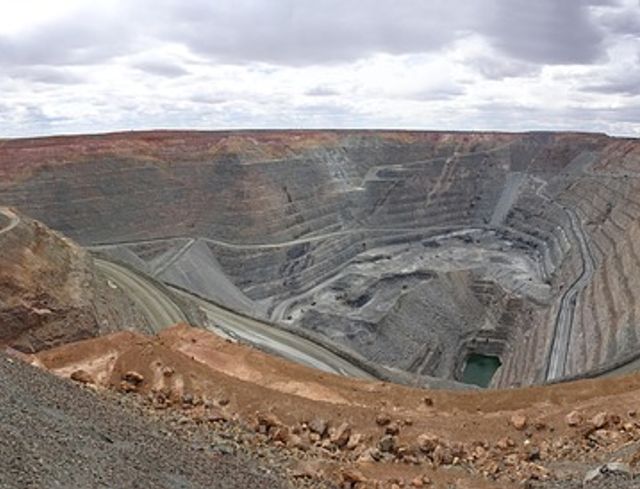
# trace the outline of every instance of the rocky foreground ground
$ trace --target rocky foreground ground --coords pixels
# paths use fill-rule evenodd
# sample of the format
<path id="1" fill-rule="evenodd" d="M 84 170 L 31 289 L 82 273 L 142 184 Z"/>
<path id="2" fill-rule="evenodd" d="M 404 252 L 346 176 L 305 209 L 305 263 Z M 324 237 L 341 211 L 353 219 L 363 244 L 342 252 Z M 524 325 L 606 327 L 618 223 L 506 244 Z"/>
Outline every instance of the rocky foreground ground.
<path id="1" fill-rule="evenodd" d="M 225 441 L 212 431 L 202 430 L 192 432 L 175 426 L 166 418 L 149 416 L 132 398 L 84 389 L 28 365 L 14 357 L 0 354 L 0 390 L 2 397 L 0 404 L 0 487 L 4 489 L 45 488 L 189 488 L 288 487 L 277 467 L 269 467 L 264 463 L 240 454 L 231 454 L 226 448 Z"/>
<path id="2" fill-rule="evenodd" d="M 2 390 L 8 394 L 0 424 L 5 442 L 0 487 L 212 487 L 231 487 L 452 488 L 527 487 L 531 488 L 640 487 L 635 474 L 640 455 L 640 375 L 609 381 L 587 381 L 540 388 L 474 393 L 420 390 L 379 382 L 356 381 L 294 365 L 195 328 L 177 325 L 152 338 L 127 331 L 63 346 L 23 358 L 74 382 L 54 379 L 21 363 L 19 357 L 2 357 Z"/>

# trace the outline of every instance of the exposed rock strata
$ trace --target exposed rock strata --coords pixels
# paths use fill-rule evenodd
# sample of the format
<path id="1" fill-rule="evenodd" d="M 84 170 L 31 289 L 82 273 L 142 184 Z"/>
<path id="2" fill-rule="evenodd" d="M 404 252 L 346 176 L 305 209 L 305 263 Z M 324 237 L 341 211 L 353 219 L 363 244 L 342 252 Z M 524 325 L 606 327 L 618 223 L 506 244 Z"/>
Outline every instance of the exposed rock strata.
<path id="1" fill-rule="evenodd" d="M 144 330 L 145 321 L 133 308 L 128 298 L 119 291 L 110 287 L 104 278 L 98 276 L 93 266 L 91 257 L 84 249 L 38 222 L 9 209 L 0 209 L 0 291 L 0 346 L 10 346 L 21 351 L 32 352 L 58 345 L 115 331 L 122 326 Z"/>
<path id="2" fill-rule="evenodd" d="M 266 316 L 291 328 L 313 329 L 377 362 L 422 374 L 455 377 L 465 353 L 486 347 L 500 354 L 503 365 L 494 379 L 494 386 L 529 384 L 606 368 L 638 351 L 638 309 L 634 286 L 640 271 L 635 237 L 640 151 L 638 141 L 596 134 L 552 133 L 439 133 L 352 131 L 197 133 L 168 132 L 8 141 L 0 152 L 0 198 L 88 245 L 109 244 L 100 251 L 126 259 L 142 270 L 201 293 L 223 283 L 225 294 L 211 292 L 211 298 L 250 314 Z M 551 353 L 565 348 L 566 352 L 551 370 Z M 197 282 L 184 281 L 187 270 L 198 270 Z M 570 318 L 558 329 L 558 316 Z"/>

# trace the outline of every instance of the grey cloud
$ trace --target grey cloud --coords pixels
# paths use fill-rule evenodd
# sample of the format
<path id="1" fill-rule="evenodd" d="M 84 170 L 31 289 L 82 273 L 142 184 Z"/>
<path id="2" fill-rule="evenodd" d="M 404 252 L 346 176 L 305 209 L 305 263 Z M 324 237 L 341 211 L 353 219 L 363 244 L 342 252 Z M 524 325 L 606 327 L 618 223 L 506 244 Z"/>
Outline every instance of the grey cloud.
<path id="1" fill-rule="evenodd" d="M 567 110 L 567 114 L 573 117 L 583 120 L 593 122 L 594 124 L 613 121 L 618 122 L 636 123 L 640 118 L 640 104 L 635 104 L 617 108 L 572 107 Z"/>
<path id="2" fill-rule="evenodd" d="M 610 31 L 618 34 L 629 35 L 637 37 L 640 37 L 640 4 L 634 8 L 627 8 L 607 9 L 602 13 L 598 19 L 601 24 Z"/>
<path id="3" fill-rule="evenodd" d="M 460 36 L 460 29 L 468 23 L 468 18 L 459 11 L 468 9 L 443 0 L 426 2 L 419 0 L 405 0 L 401 2 L 383 2 L 355 0 L 285 0 L 274 2 L 243 0 L 231 3 L 196 0 L 185 4 L 176 0 L 164 0 L 162 9 L 155 9 L 164 17 L 159 23 L 163 28 L 161 35 L 185 43 L 193 50 L 221 61 L 234 63 L 260 61 L 277 64 L 302 65 L 350 61 L 377 52 L 384 52 L 392 54 L 426 52 L 438 49 Z"/>
<path id="4" fill-rule="evenodd" d="M 38 83 L 43 83 L 57 85 L 79 84 L 85 81 L 83 77 L 64 68 L 37 65 L 35 66 L 21 66 L 7 71 L 6 74 L 11 78 L 15 78 Z"/>
<path id="5" fill-rule="evenodd" d="M 131 64 L 132 66 L 142 71 L 155 75 L 173 78 L 188 75 L 190 72 L 178 64 L 164 61 L 159 61 L 150 60 L 146 61 L 142 61 Z"/>
<path id="6" fill-rule="evenodd" d="M 464 94 L 465 90 L 459 86 L 451 86 L 449 87 L 443 87 L 429 88 L 422 90 L 413 92 L 406 95 L 403 98 L 411 100 L 420 101 L 448 100 Z"/>
<path id="7" fill-rule="evenodd" d="M 632 74 L 631 76 L 615 79 L 611 79 L 603 83 L 590 85 L 581 88 L 582 91 L 606 94 L 615 94 L 631 96 L 640 95 L 640 74 Z"/>
<path id="8" fill-rule="evenodd" d="M 600 75 L 601 80 L 588 82 L 583 84 L 580 91 L 606 94 L 613 94 L 629 96 L 633 96 L 640 95 L 640 71 L 637 70 L 640 65 L 640 51 L 634 59 L 620 65 L 615 74 Z"/>
<path id="9" fill-rule="evenodd" d="M 216 105 L 224 103 L 229 101 L 230 99 L 226 97 L 206 94 L 195 94 L 188 99 L 197 104 Z"/>
<path id="10" fill-rule="evenodd" d="M 603 30 L 598 27 L 589 13 L 588 6 L 594 3 L 581 0 L 501 0 L 496 2 L 495 9 L 491 10 L 485 26 L 482 31 L 496 47 L 509 56 L 518 59 L 540 64 L 584 64 L 597 62 L 604 54 L 604 47 L 605 36 Z"/>
<path id="11" fill-rule="evenodd" d="M 78 65 L 99 63 L 131 49 L 133 32 L 126 23 L 117 23 L 112 20 L 104 20 L 79 14 L 75 14 L 40 27 L 36 30 L 32 30 L 11 36 L 0 35 L 0 66 L 59 65 Z"/>
<path id="12" fill-rule="evenodd" d="M 48 114 L 39 106 L 31 104 L 24 104 L 18 111 L 18 120 L 20 124 L 28 126 L 38 133 L 45 133 L 55 129 L 57 125 L 70 120 L 68 117 L 60 116 L 52 116 Z"/>
<path id="13" fill-rule="evenodd" d="M 325 97 L 339 95 L 340 93 L 339 91 L 324 85 L 319 85 L 305 91 L 305 95 L 315 97 Z"/>
<path id="14" fill-rule="evenodd" d="M 133 55 L 139 39 L 154 43 L 170 41 L 184 44 L 194 52 L 219 62 L 238 64 L 260 62 L 281 65 L 303 66 L 313 64 L 350 62 L 376 53 L 409 54 L 438 51 L 473 33 L 482 35 L 504 54 L 513 59 L 531 63 L 592 63 L 603 54 L 604 32 L 589 14 L 589 6 L 601 2 L 582 0 L 495 0 L 456 2 L 445 0 L 272 0 L 189 0 L 141 0 L 121 4 L 118 18 L 104 18 L 79 12 L 27 33 L 12 37 L 0 37 L 0 65 L 49 64 L 53 65 L 98 63 L 118 55 Z M 163 76 L 181 76 L 183 67 L 150 61 L 137 67 L 151 73 Z M 490 77 L 501 77 L 500 69 Z"/>
<path id="15" fill-rule="evenodd" d="M 301 66 L 311 64 L 348 62 L 374 53 L 409 54 L 437 51 L 472 33 L 481 34 L 506 56 L 524 62 L 540 64 L 583 64 L 597 62 L 605 52 L 605 33 L 591 14 L 590 7 L 594 5 L 615 5 L 606 0 L 486 0 L 482 2 L 464 2 L 409 0 L 398 1 L 364 0 L 285 0 L 270 2 L 251 0 L 240 0 L 232 3 L 195 0 L 186 4 L 177 0 L 160 0 L 160 8 L 155 9 L 161 29 L 160 35 L 184 43 L 194 51 L 222 62 L 245 63 L 256 61 L 278 64 Z"/>
<path id="16" fill-rule="evenodd" d="M 469 66 L 488 79 L 497 80 L 501 80 L 505 78 L 537 75 L 540 71 L 540 65 L 520 61 L 513 59 L 497 56 L 484 55 L 486 56 L 480 56 L 466 60 L 465 64 Z"/>

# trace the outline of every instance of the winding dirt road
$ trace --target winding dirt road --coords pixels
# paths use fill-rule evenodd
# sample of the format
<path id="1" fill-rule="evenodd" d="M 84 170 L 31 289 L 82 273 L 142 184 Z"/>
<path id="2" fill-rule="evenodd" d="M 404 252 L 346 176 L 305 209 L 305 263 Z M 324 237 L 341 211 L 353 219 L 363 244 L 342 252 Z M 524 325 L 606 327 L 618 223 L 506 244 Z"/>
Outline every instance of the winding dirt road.
<path id="1" fill-rule="evenodd" d="M 7 208 L 0 207 L 0 234 L 2 234 L 10 231 L 18 225 L 20 221 L 19 217 L 9 209 Z M 5 219 L 9 222 L 4 223 Z"/>
<path id="2" fill-rule="evenodd" d="M 582 270 L 579 276 L 567 289 L 561 298 L 559 311 L 556 318 L 555 333 L 552 342 L 551 352 L 547 366 L 546 381 L 552 381 L 564 376 L 574 319 L 575 309 L 578 294 L 590 283 L 595 267 L 595 262 L 592 255 L 579 219 L 574 211 L 563 206 L 563 209 L 570 220 L 572 232 L 577 240 L 582 263 Z"/>
<path id="3" fill-rule="evenodd" d="M 240 338 L 252 344 L 257 345 L 272 351 L 289 360 L 324 371 L 362 379 L 376 379 L 372 375 L 343 358 L 320 345 L 314 342 L 280 329 L 265 322 L 259 321 L 223 308 L 205 300 L 196 297 L 184 291 L 170 287 L 174 291 L 197 303 L 214 326 L 230 336 Z"/>
<path id="4" fill-rule="evenodd" d="M 289 360 L 329 372 L 358 378 L 375 379 L 372 375 L 343 358 L 318 344 L 260 321 L 236 313 L 177 289 L 172 290 L 195 302 L 207 316 L 209 320 L 229 336 L 235 336 L 255 345 L 261 346 Z M 95 262 L 98 269 L 117 286 L 131 297 L 145 314 L 155 333 L 173 324 L 189 322 L 186 316 L 172 298 L 151 281 L 122 265 L 96 258 Z"/>
<path id="5" fill-rule="evenodd" d="M 97 268 L 112 282 L 129 296 L 141 310 L 148 320 L 154 333 L 177 323 L 187 322 L 187 317 L 171 298 L 157 287 L 153 283 L 123 266 L 100 259 L 95 258 L 94 261 Z"/>

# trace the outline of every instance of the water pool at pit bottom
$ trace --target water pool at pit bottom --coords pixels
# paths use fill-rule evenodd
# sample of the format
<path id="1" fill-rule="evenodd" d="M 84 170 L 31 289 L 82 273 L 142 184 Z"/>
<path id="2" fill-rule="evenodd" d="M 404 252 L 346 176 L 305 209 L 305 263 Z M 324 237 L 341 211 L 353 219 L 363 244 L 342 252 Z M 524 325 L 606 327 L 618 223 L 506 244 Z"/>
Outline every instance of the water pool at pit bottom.
<path id="1" fill-rule="evenodd" d="M 496 371 L 501 365 L 499 357 L 491 355 L 485 355 L 476 353 L 472 353 L 467 357 L 461 380 L 465 383 L 476 385 L 482 387 L 488 387 Z"/>

